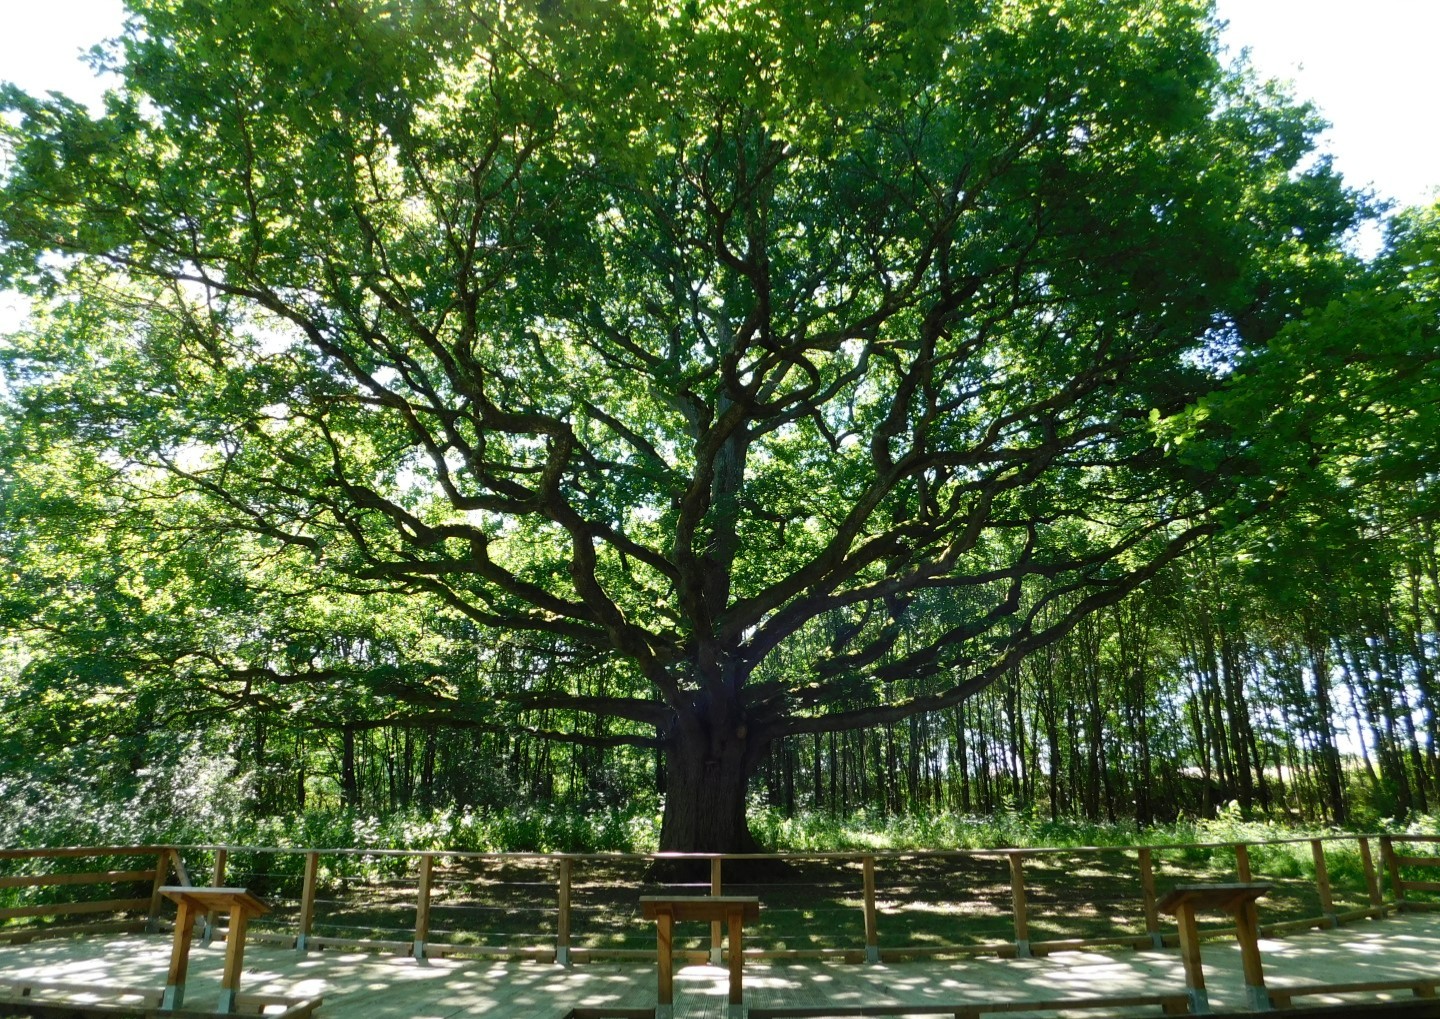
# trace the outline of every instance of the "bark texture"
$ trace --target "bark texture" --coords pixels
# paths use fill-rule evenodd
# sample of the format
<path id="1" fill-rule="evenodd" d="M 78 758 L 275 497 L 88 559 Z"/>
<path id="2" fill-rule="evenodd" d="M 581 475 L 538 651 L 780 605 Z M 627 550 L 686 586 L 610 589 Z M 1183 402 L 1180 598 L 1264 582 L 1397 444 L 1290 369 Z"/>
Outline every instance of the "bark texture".
<path id="1" fill-rule="evenodd" d="M 743 718 L 730 711 L 706 711 L 704 705 L 680 714 L 666 746 L 665 805 L 660 838 L 661 851 L 733 853 L 755 852 L 759 849 L 748 828 L 746 810 L 749 779 L 765 749 L 763 742 L 754 738 Z"/>

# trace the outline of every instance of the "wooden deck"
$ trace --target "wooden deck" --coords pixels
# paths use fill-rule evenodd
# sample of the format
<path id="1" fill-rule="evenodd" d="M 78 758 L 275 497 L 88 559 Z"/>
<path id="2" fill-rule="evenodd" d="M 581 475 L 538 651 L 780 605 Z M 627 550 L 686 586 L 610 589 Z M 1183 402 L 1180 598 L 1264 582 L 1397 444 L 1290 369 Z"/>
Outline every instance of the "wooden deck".
<path id="1" fill-rule="evenodd" d="M 404 957 L 331 950 L 300 955 L 291 950 L 254 944 L 246 953 L 243 991 L 324 998 L 320 1019 L 446 1019 L 468 1017 L 557 1019 L 574 1007 L 647 1007 L 655 1004 L 656 978 L 654 963 L 588 963 L 569 968 L 533 962 L 443 959 L 420 962 Z M 953 962 L 850 964 L 809 961 L 753 960 L 745 964 L 745 1002 L 752 1007 L 916 1005 L 1150 994 L 1184 989 L 1181 959 L 1174 948 L 1154 951 L 1062 952 L 1035 959 L 976 958 Z M 1307 984 L 1440 977 L 1440 913 L 1416 913 L 1260 942 L 1268 985 L 1275 989 Z M 164 986 L 170 945 L 167 935 L 129 935 L 36 942 L 0 947 L 0 981 L 33 978 L 104 985 Z M 696 1019 L 727 1017 L 727 969 L 694 964 L 675 973 L 675 1016 Z M 1212 1006 L 1219 1012 L 1242 1010 L 1245 1002 L 1239 950 L 1233 941 L 1206 942 L 1204 959 Z M 198 1006 L 218 997 L 224 945 L 193 949 L 187 1005 Z M 1307 1006 L 1326 1002 L 1321 998 L 1304 1000 Z M 1155 1008 L 1129 1014 L 1159 1014 Z"/>

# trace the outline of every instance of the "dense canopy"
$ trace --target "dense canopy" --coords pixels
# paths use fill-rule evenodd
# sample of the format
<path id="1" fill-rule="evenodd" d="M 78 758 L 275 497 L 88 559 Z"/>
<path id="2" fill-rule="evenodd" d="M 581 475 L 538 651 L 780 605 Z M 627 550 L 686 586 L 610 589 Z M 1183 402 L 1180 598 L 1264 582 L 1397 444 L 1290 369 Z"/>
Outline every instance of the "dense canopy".
<path id="1" fill-rule="evenodd" d="M 10 93 L 0 210 L 0 281 L 34 296 L 32 324 L 5 347 L 5 399 L 16 412 L 6 485 L 36 516 L 6 520 L 11 547 L 32 549 L 59 477 L 87 490 L 68 512 L 100 519 L 87 560 L 125 559 L 98 613 L 128 620 L 124 646 L 90 650 L 109 661 L 142 653 L 234 704 L 278 704 L 276 691 L 308 683 L 316 725 L 344 714 L 360 689 L 397 696 L 414 718 L 663 752 L 666 848 L 733 849 L 746 845 L 745 783 L 777 739 L 864 728 L 959 704 L 1133 591 L 1202 540 L 1287 503 L 1375 430 L 1344 411 L 1352 404 L 1393 423 L 1431 325 L 1359 340 L 1349 326 L 1402 313 L 1406 301 L 1339 246 L 1364 206 L 1310 150 L 1316 115 L 1221 60 L 1209 5 L 1196 0 L 758 3 L 132 1 L 129 29 L 103 58 L 124 80 L 98 117 L 65 100 Z M 1333 379 L 1318 406 L 1301 397 Z"/>

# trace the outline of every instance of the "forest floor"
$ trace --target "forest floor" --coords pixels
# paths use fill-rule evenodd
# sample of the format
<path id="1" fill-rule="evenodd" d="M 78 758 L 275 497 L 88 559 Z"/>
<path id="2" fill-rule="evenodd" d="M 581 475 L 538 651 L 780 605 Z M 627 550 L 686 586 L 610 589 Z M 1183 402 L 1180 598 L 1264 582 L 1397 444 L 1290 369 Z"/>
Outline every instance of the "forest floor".
<path id="1" fill-rule="evenodd" d="M 496 1019 L 556 1019 L 575 1006 L 647 1006 L 655 1003 L 654 963 L 594 963 L 565 968 L 550 964 L 444 959 L 418 963 L 412 959 L 332 950 L 303 954 L 256 944 L 247 949 L 243 992 L 325 997 L 323 1019 L 445 1019 L 486 1016 Z M 855 965 L 801 961 L 752 961 L 745 968 L 746 999 L 752 1007 L 791 1005 L 902 1005 L 1183 992 L 1183 972 L 1176 949 L 1139 951 L 1062 952 L 1035 959 L 976 958 L 959 961 Z M 1440 977 L 1440 915 L 1425 912 L 1261 941 L 1267 984 L 1273 988 L 1324 982 Z M 170 939 L 162 934 L 34 942 L 0 948 L 0 980 L 39 979 L 121 986 L 160 987 L 164 981 Z M 676 1019 L 708 1019 L 725 1015 L 725 970 L 696 964 L 677 972 Z M 1239 951 L 1233 941 L 1206 942 L 1203 955 L 1212 1006 L 1220 1012 L 1244 1007 Z M 186 1004 L 203 1007 L 217 988 L 224 947 L 194 947 Z"/>
<path id="2" fill-rule="evenodd" d="M 880 948 L 974 948 L 1014 941 L 1010 864 L 1003 855 L 916 855 L 882 857 L 876 861 L 877 927 Z M 541 858 L 512 860 L 438 859 L 431 891 L 431 940 L 438 943 L 554 947 L 557 921 L 555 862 Z M 768 873 L 747 874 L 733 862 L 726 862 L 725 893 L 759 896 L 765 906 L 746 943 L 770 950 L 864 950 L 863 874 L 860 859 L 791 857 Z M 1144 937 L 1146 925 L 1135 850 L 1049 852 L 1025 857 L 1030 941 Z M 375 860 L 322 858 L 350 871 L 322 873 L 313 926 L 315 935 L 353 939 L 409 940 L 413 935 L 417 883 L 416 860 L 392 857 Z M 597 857 L 573 861 L 571 945 L 590 949 L 645 949 L 653 947 L 653 928 L 638 917 L 634 901 L 641 894 L 707 894 L 708 880 L 659 882 L 643 857 Z M 1253 878 L 1274 885 L 1264 902 L 1265 924 L 1317 917 L 1322 913 L 1312 871 L 1297 864 L 1296 853 L 1309 857 L 1309 845 L 1252 848 Z M 274 910 L 256 922 L 257 929 L 293 934 L 299 916 L 300 858 L 231 855 L 231 880 L 265 897 Z M 1181 882 L 1237 880 L 1231 847 L 1187 847 L 1154 853 L 1156 881 L 1162 889 Z M 1329 849 L 1334 908 L 1339 913 L 1369 905 L 1362 872 L 1348 863 L 1349 846 Z M 699 951 L 709 945 L 704 930 L 697 929 L 676 946 Z"/>

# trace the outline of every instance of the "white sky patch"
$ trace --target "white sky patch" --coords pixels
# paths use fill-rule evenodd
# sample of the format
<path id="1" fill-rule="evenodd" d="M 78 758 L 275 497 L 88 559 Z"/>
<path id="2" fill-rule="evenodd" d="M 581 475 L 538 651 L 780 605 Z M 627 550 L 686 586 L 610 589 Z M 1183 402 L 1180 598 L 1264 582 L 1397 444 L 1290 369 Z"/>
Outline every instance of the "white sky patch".
<path id="1" fill-rule="evenodd" d="M 1351 185 L 1373 186 L 1378 193 L 1403 205 L 1428 204 L 1440 182 L 1440 106 L 1435 100 L 1434 68 L 1436 48 L 1440 43 L 1440 2 L 1433 0 L 1301 0 L 1217 0 L 1217 15 L 1230 23 L 1223 40 L 1234 50 L 1249 46 L 1251 62 L 1263 77 L 1293 81 L 1296 98 L 1312 100 L 1332 125 L 1320 144 Z"/>
<path id="2" fill-rule="evenodd" d="M 1253 63 L 1266 76 L 1295 80 L 1297 97 L 1312 99 L 1334 125 L 1324 141 L 1348 179 L 1358 185 L 1373 184 L 1380 193 L 1408 205 L 1426 202 L 1440 181 L 1440 104 L 1434 103 L 1433 56 L 1440 36 L 1440 2 L 1432 0 L 1308 0 L 1217 0 L 1217 14 L 1231 24 L 1223 39 L 1234 50 L 1249 46 Z M 79 56 L 92 45 L 120 34 L 124 13 L 120 0 L 0 0 L 0 77 L 33 92 L 58 90 L 97 108 L 104 89 L 116 83 L 99 81 Z"/>
<path id="3" fill-rule="evenodd" d="M 24 296 L 12 291 L 0 290 L 0 335 L 16 332 L 20 329 L 31 311 L 31 302 Z"/>
<path id="4" fill-rule="evenodd" d="M 1233 52 L 1249 47 L 1252 63 L 1263 76 L 1293 81 L 1296 98 L 1312 100 L 1333 125 L 1321 141 L 1351 185 L 1373 186 L 1380 195 L 1406 205 L 1429 203 L 1440 185 L 1440 104 L 1434 101 L 1433 63 L 1440 27 L 1440 0 L 1368 0 L 1363 6 L 1352 0 L 1217 0 L 1217 14 L 1230 23 L 1223 38 Z M 0 0 L 0 80 L 11 81 L 33 94 L 58 90 L 98 110 L 105 89 L 117 81 L 97 78 L 81 57 L 89 48 L 120 33 L 125 15 L 121 0 Z M 0 332 L 14 331 L 25 318 L 26 308 L 16 295 L 0 292 Z"/>
<path id="5" fill-rule="evenodd" d="M 57 90 L 99 111 L 104 91 L 119 84 L 116 78 L 99 79 L 81 58 L 90 47 L 120 34 L 125 14 L 121 0 L 46 0 L 42 4 L 29 0 L 0 0 L 0 67 L 0 80 L 11 81 L 33 94 Z"/>
<path id="6" fill-rule="evenodd" d="M 189 472 L 200 472 L 212 465 L 214 450 L 213 446 L 193 442 L 184 444 L 174 451 L 172 455 L 175 463 L 181 470 Z"/>

